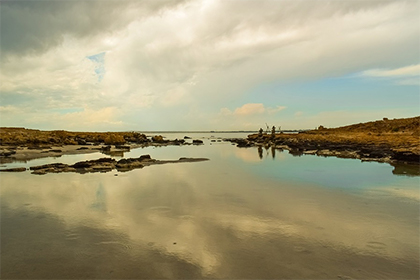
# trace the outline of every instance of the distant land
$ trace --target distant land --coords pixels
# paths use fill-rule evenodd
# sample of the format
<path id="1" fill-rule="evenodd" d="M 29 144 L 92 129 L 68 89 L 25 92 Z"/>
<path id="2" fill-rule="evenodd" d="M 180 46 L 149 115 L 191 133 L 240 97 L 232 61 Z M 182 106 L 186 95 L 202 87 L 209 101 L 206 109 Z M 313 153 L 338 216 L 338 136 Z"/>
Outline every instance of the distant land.
<path id="1" fill-rule="evenodd" d="M 336 128 L 326 128 L 322 126 L 314 130 L 303 131 L 299 133 L 292 134 L 284 133 L 255 133 L 248 136 L 247 139 L 230 139 L 230 141 L 237 143 L 239 147 L 264 147 L 283 148 L 288 150 L 293 154 L 297 155 L 308 154 L 315 154 L 321 156 L 334 156 L 346 158 L 356 158 L 366 161 L 371 161 L 392 162 L 396 161 L 420 164 L 420 116 L 411 118 L 399 119 L 391 120 L 387 118 L 375 121 L 350 125 Z"/>
<path id="2" fill-rule="evenodd" d="M 265 131 L 261 133 L 254 131 L 155 131 L 133 132 L 74 132 L 61 130 L 45 131 L 33 129 L 10 127 L 0 127 L 0 136 L 1 156 L 10 156 L 23 147 L 31 149 L 47 149 L 52 147 L 69 146 L 86 146 L 81 149 L 91 150 L 92 146 L 111 145 L 134 145 L 138 146 L 159 145 L 179 145 L 202 144 L 202 140 L 185 141 L 183 136 L 179 139 L 170 140 L 165 138 L 163 134 L 176 133 L 185 134 L 186 140 L 189 133 L 250 133 L 247 138 L 239 138 L 225 139 L 237 143 L 239 147 L 264 146 L 262 147 L 285 148 L 297 155 L 305 153 L 327 156 L 335 156 L 387 162 L 400 161 L 414 163 L 420 163 L 420 116 L 410 118 L 392 119 L 384 118 L 380 120 L 334 128 L 328 128 L 321 126 L 313 130 L 291 130 L 272 133 Z"/>

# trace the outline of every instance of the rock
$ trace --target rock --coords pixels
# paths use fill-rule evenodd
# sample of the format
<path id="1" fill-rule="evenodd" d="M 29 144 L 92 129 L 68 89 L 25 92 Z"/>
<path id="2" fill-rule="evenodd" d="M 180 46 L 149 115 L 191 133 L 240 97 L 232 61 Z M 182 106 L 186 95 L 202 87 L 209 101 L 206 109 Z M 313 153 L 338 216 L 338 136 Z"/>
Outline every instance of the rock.
<path id="1" fill-rule="evenodd" d="M 190 139 L 192 138 L 188 136 L 184 136 L 184 139 Z"/>
<path id="2" fill-rule="evenodd" d="M 130 151 L 130 146 L 124 145 L 115 145 L 116 150 L 117 149 L 121 149 Z"/>
<path id="3" fill-rule="evenodd" d="M 170 141 L 170 144 L 177 145 L 181 145 L 185 143 L 185 140 L 183 139 L 176 139 L 172 141 Z"/>
<path id="4" fill-rule="evenodd" d="M 420 163 L 420 155 L 415 153 L 414 152 L 407 149 L 402 149 L 396 150 L 397 149 L 393 150 L 393 154 L 391 158 L 395 160 L 397 160 L 405 162 L 413 162 Z"/>
<path id="5" fill-rule="evenodd" d="M 30 170 L 34 170 L 49 169 L 62 169 L 70 166 L 66 165 L 68 164 L 58 163 L 53 163 L 51 164 L 47 164 L 38 166 L 34 166 L 29 168 Z"/>
<path id="6" fill-rule="evenodd" d="M 44 169 L 40 169 L 42 170 L 36 170 L 32 172 L 31 173 L 31 174 L 38 175 L 43 175 L 47 174 L 47 171 Z"/>
<path id="7" fill-rule="evenodd" d="M 2 157 L 6 157 L 10 156 L 17 153 L 15 152 L 17 151 L 4 149 L 0 151 L 0 156 Z"/>
<path id="8" fill-rule="evenodd" d="M 86 140 L 82 139 L 78 138 L 80 139 L 76 138 L 76 140 L 79 146 L 80 145 L 86 145 L 87 144 Z"/>
<path id="9" fill-rule="evenodd" d="M 152 137 L 152 141 L 158 143 L 163 143 L 164 141 L 163 137 L 161 135 L 157 135 Z"/>
<path id="10" fill-rule="evenodd" d="M 147 154 L 148 155 L 143 155 L 139 157 L 139 160 L 143 161 L 144 160 L 150 160 L 151 158 L 151 156 Z"/>
<path id="11" fill-rule="evenodd" d="M 101 147 L 101 150 L 104 151 L 109 151 L 107 152 L 111 151 L 111 145 L 109 145 Z"/>
<path id="12" fill-rule="evenodd" d="M 17 167 L 19 168 L 14 168 L 0 169 L 0 172 L 22 172 L 26 171 L 26 168 L 24 167 Z"/>
<path id="13" fill-rule="evenodd" d="M 201 140 L 195 139 L 194 141 L 193 139 L 193 144 L 203 144 L 203 141 Z"/>
<path id="14" fill-rule="evenodd" d="M 209 159 L 201 158 L 180 158 L 179 160 L 175 160 L 159 161 L 151 158 L 150 155 L 143 155 L 138 158 L 132 158 L 122 159 L 117 162 L 115 159 L 109 158 L 102 158 L 95 160 L 90 160 L 86 161 L 78 162 L 72 165 L 69 165 L 61 163 L 56 163 L 48 164 L 37 166 L 30 167 L 30 170 L 33 170 L 32 174 L 41 175 L 49 173 L 72 172 L 76 172 L 82 174 L 92 172 L 108 172 L 114 169 L 122 172 L 140 168 L 151 165 L 156 164 L 174 163 L 183 162 L 194 162 L 203 161 Z"/>

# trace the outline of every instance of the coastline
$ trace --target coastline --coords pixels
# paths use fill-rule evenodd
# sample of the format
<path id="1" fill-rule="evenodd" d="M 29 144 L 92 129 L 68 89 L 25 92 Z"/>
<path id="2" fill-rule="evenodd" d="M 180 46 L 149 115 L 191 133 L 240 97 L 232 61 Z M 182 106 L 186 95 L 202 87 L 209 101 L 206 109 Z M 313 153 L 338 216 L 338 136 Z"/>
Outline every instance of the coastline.
<path id="1" fill-rule="evenodd" d="M 279 133 L 274 135 L 268 134 L 251 134 L 245 139 L 239 138 L 223 139 L 235 143 L 236 143 L 238 148 L 257 147 L 271 148 L 287 150 L 292 154 L 297 156 L 305 154 L 311 154 L 321 156 L 333 156 L 341 158 L 350 158 L 359 159 L 362 161 L 372 161 L 392 163 L 401 163 L 420 164 L 420 152 L 419 141 L 417 137 L 408 135 L 370 135 L 362 133 L 351 133 L 341 134 L 337 133 L 319 134 L 304 133 L 294 134 Z"/>
<path id="2" fill-rule="evenodd" d="M 351 125 L 337 128 L 325 128 L 321 125 L 318 129 L 291 133 L 279 132 L 251 134 L 246 138 L 226 138 L 222 140 L 236 143 L 238 148 L 255 147 L 272 148 L 282 150 L 287 150 L 293 155 L 311 154 L 321 156 L 332 156 L 342 158 L 352 158 L 364 161 L 373 161 L 391 163 L 397 163 L 420 164 L 420 117 L 389 120 L 385 118 L 377 121 Z M 1 127 L 0 132 L 0 164 L 9 163 L 15 161 L 23 161 L 45 157 L 58 157 L 65 155 L 99 152 L 108 155 L 123 156 L 124 152 L 134 148 L 151 146 L 186 145 L 201 145 L 204 141 L 185 136 L 181 139 L 170 140 L 161 135 L 152 136 L 136 132 L 73 132 L 61 130 L 49 131 L 44 131 L 32 129 Z"/>
<path id="3" fill-rule="evenodd" d="M 247 139 L 225 139 L 237 144 L 237 147 L 270 147 L 289 150 L 290 153 L 297 156 L 304 154 L 314 154 L 320 156 L 332 156 L 344 158 L 354 158 L 363 161 L 372 161 L 392 163 L 420 164 L 420 116 L 411 118 L 390 120 L 386 118 L 376 121 L 356 124 L 335 128 L 327 128 L 320 126 L 314 130 L 305 131 L 295 134 L 281 133 L 275 133 L 274 129 L 271 134 L 265 133 L 260 129 L 260 133 L 248 135 Z"/>
<path id="4" fill-rule="evenodd" d="M 169 140 L 160 135 L 149 136 L 135 132 L 84 132 L 54 131 L 45 131 L 21 128 L 0 128 L 0 164 L 10 163 L 14 161 L 26 161 L 39 158 L 52 157 L 59 157 L 63 155 L 68 155 L 92 153 L 99 152 L 106 155 L 117 156 L 123 156 L 124 153 L 136 148 L 152 146 L 164 146 L 173 145 L 177 146 L 184 145 L 200 145 L 204 143 L 200 140 L 185 136 L 184 139 L 177 139 Z"/>

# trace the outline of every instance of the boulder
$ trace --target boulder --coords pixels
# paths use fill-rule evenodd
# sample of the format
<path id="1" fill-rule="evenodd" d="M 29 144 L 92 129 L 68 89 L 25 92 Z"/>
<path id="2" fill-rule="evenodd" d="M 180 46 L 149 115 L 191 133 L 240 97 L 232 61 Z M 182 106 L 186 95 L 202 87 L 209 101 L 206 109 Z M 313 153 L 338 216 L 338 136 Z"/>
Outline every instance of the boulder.
<path id="1" fill-rule="evenodd" d="M 156 143 L 163 143 L 164 141 L 163 137 L 161 135 L 157 135 L 152 137 L 152 141 Z"/>

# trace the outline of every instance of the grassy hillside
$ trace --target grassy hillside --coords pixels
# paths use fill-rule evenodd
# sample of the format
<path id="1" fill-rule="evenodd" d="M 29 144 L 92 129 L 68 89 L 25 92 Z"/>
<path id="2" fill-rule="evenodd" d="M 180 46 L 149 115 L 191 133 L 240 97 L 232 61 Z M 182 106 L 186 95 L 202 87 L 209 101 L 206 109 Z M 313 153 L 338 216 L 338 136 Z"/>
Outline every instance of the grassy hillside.
<path id="1" fill-rule="evenodd" d="M 352 132 L 389 133 L 403 133 L 415 135 L 420 136 L 420 116 L 411 118 L 395 119 L 390 120 L 386 118 L 382 120 L 368 122 L 350 125 L 337 128 L 327 129 L 323 129 L 332 132 Z M 324 130 L 320 129 L 318 130 Z"/>

